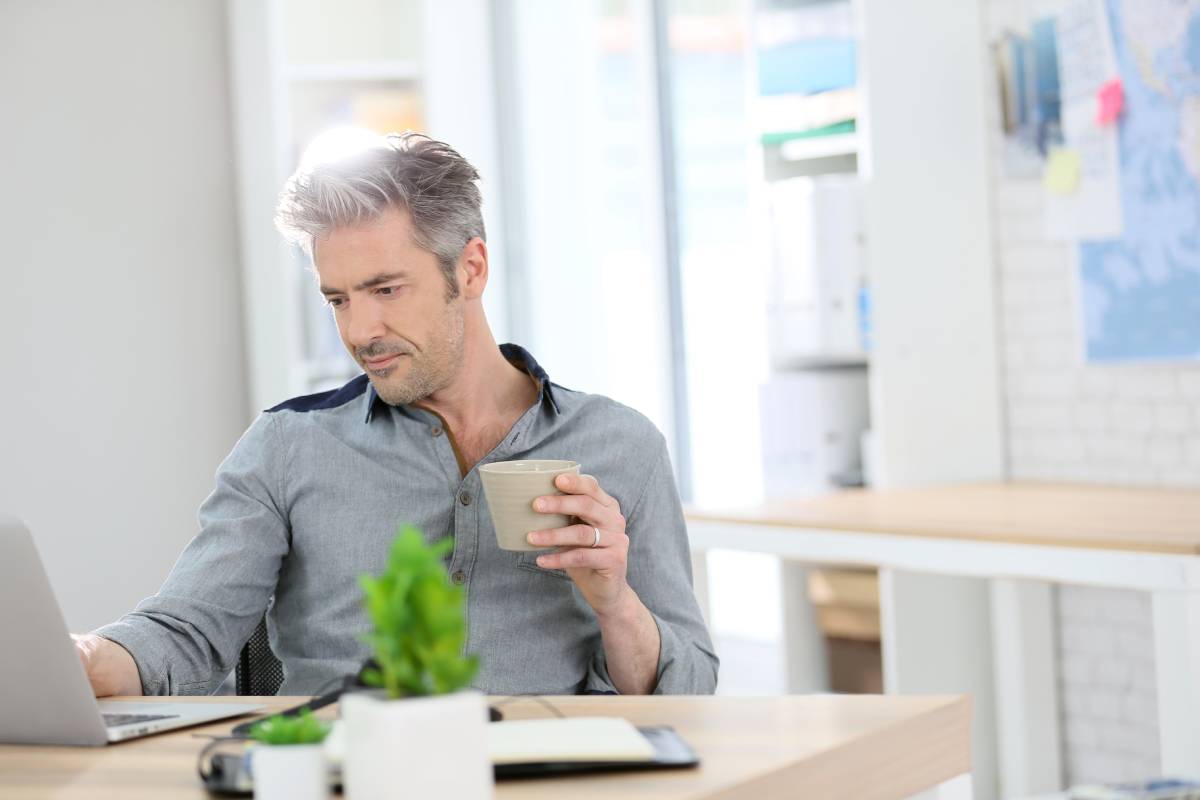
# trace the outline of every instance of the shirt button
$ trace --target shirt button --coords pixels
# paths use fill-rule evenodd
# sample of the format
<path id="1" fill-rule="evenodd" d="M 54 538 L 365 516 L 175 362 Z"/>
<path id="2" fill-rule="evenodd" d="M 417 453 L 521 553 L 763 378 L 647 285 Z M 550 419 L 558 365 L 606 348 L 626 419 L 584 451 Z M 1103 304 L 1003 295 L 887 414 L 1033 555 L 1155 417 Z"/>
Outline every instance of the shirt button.
<path id="1" fill-rule="evenodd" d="M 434 426 L 431 430 L 432 436 L 437 437 L 441 435 L 443 431 L 440 426 Z"/>
<path id="2" fill-rule="evenodd" d="M 454 572 L 452 576 L 452 580 L 455 585 L 461 585 L 465 584 L 466 580 L 466 576 L 462 569 Z"/>
<path id="3" fill-rule="evenodd" d="M 469 492 L 464 491 L 459 494 L 459 501 L 462 505 L 467 506 L 471 504 L 472 498 Z"/>

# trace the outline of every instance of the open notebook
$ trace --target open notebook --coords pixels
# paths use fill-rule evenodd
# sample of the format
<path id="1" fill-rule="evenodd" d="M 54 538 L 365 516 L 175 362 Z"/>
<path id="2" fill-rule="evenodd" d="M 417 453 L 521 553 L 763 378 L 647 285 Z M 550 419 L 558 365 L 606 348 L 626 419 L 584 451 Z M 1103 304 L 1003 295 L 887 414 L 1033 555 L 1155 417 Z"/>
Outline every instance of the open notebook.
<path id="1" fill-rule="evenodd" d="M 574 718 L 536 719 L 495 722 L 488 726 L 489 755 L 494 765 L 522 763 L 564 761 L 583 762 L 587 761 L 620 762 L 652 761 L 656 753 L 653 744 L 628 720 L 615 717 L 578 717 Z"/>
<path id="2" fill-rule="evenodd" d="M 626 719 L 607 717 L 583 717 L 579 718 L 522 720 L 492 723 L 489 727 L 489 751 L 497 779 L 547 777 L 580 773 L 696 767 L 700 760 L 687 744 L 669 727 L 636 727 Z"/>

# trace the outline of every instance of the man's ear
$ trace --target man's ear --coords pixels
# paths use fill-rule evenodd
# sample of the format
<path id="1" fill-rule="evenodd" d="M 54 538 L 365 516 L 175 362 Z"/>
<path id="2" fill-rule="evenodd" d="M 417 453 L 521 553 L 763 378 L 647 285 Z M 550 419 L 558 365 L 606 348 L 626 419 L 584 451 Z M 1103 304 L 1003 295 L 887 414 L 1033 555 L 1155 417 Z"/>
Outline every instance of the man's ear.
<path id="1" fill-rule="evenodd" d="M 480 237 L 474 237 L 465 246 L 460 256 L 457 268 L 460 288 L 465 300 L 472 300 L 480 298 L 487 284 L 489 272 L 488 255 L 486 243 Z"/>

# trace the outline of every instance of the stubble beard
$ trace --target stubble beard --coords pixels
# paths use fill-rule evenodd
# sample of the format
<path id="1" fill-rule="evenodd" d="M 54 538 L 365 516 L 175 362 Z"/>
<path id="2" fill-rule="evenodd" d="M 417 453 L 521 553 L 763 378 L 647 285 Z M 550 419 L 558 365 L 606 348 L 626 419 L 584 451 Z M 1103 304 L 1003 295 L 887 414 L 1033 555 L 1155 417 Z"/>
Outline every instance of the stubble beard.
<path id="1" fill-rule="evenodd" d="M 402 378 L 395 376 L 399 367 L 393 366 L 384 374 L 375 373 L 368 369 L 367 373 L 379 397 L 389 405 L 411 405 L 448 386 L 456 375 L 462 362 L 464 347 L 464 319 L 462 310 L 456 303 L 448 302 L 438 328 L 431 336 L 426 347 L 420 352 L 409 347 L 405 351 L 409 362 L 408 371 Z"/>

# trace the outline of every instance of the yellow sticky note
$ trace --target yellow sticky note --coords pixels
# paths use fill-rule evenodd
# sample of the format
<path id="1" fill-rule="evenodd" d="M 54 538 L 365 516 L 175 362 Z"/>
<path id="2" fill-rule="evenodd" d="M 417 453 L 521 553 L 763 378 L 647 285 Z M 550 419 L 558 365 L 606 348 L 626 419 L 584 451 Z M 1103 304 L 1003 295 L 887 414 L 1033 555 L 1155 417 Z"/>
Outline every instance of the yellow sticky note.
<path id="1" fill-rule="evenodd" d="M 1050 151 L 1047 158 L 1043 181 L 1046 188 L 1051 192 L 1058 194 L 1070 194 L 1075 192 L 1079 186 L 1081 173 L 1081 158 L 1078 152 L 1069 149 L 1059 148 Z"/>

